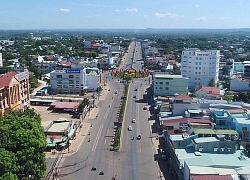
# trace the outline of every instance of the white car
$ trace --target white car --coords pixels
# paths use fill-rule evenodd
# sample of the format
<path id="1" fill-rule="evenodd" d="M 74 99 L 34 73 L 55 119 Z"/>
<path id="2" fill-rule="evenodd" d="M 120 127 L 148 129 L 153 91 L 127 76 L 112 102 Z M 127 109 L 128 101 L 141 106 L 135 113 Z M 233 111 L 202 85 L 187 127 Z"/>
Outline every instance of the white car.
<path id="1" fill-rule="evenodd" d="M 132 119 L 132 123 L 135 123 L 136 121 L 136 119 Z"/>
<path id="2" fill-rule="evenodd" d="M 128 126 L 128 130 L 131 131 L 133 130 L 132 126 Z"/>

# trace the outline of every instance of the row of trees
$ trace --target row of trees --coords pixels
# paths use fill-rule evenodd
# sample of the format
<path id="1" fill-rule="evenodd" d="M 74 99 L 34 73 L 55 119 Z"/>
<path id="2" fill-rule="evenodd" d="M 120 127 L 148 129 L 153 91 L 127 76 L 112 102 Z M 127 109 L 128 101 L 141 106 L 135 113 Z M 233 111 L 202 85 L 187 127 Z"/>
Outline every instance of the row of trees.
<path id="1" fill-rule="evenodd" d="M 44 151 L 46 146 L 46 141 L 43 129 L 41 126 L 41 119 L 40 115 L 36 114 L 33 109 L 27 109 L 23 111 L 15 111 L 10 114 L 4 116 L 0 118 L 0 179 L 3 180 L 31 179 L 40 179 L 45 176 L 46 170 L 46 164 Z"/>

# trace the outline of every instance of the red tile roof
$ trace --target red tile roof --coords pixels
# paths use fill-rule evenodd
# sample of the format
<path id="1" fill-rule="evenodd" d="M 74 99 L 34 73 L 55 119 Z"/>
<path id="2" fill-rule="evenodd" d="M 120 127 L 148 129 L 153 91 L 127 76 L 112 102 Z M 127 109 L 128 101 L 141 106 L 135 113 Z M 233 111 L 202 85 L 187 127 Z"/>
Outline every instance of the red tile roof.
<path id="1" fill-rule="evenodd" d="M 232 179 L 231 175 L 191 175 L 193 179 L 194 180 L 230 180 Z"/>
<path id="2" fill-rule="evenodd" d="M 15 75 L 19 73 L 16 72 L 8 72 L 8 73 L 0 75 L 0 88 L 2 88 L 6 86 L 9 86 L 10 82 Z"/>
<path id="3" fill-rule="evenodd" d="M 217 87 L 213 87 L 201 86 L 197 88 L 197 91 L 203 89 L 201 90 L 205 90 L 208 96 L 213 97 L 221 95 L 220 94 L 220 89 Z"/>
<path id="4" fill-rule="evenodd" d="M 176 100 L 192 100 L 192 98 L 188 95 L 181 94 L 181 95 L 176 96 L 175 99 Z"/>
<path id="5" fill-rule="evenodd" d="M 180 119 L 175 119 L 163 120 L 163 124 L 166 125 L 172 123 L 184 123 L 188 121 L 191 123 L 195 123 L 206 124 L 211 124 L 213 123 L 209 120 L 200 119 L 192 118 L 178 118 Z"/>

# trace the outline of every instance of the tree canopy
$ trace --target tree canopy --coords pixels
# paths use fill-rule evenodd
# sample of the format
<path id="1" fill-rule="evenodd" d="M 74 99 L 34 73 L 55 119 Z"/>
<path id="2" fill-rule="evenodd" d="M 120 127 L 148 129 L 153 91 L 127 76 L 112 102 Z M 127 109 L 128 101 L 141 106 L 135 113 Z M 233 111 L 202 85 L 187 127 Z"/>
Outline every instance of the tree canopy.
<path id="1" fill-rule="evenodd" d="M 0 118 L 0 137 L 1 135 L 0 144 L 0 180 L 4 180 L 27 179 L 40 179 L 45 176 L 46 168 L 45 156 L 44 151 L 46 146 L 46 142 L 44 132 L 41 126 L 41 120 L 40 115 L 36 114 L 33 109 L 27 109 L 23 111 L 15 111 L 10 114 L 4 116 Z"/>

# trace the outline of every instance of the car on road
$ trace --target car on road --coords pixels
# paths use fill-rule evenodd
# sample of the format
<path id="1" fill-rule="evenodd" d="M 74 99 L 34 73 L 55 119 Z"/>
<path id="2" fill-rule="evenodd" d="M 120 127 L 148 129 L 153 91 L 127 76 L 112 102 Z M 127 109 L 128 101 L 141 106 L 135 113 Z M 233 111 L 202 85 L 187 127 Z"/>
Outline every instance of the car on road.
<path id="1" fill-rule="evenodd" d="M 145 106 L 144 105 L 143 110 L 147 110 L 147 107 Z"/>
<path id="2" fill-rule="evenodd" d="M 135 123 L 136 121 L 136 119 L 132 119 L 132 123 Z"/>
<path id="3" fill-rule="evenodd" d="M 118 92 L 118 90 L 115 90 L 115 94 L 119 93 Z"/>
<path id="4" fill-rule="evenodd" d="M 136 98 L 135 94 L 133 97 L 134 98 Z"/>
<path id="5" fill-rule="evenodd" d="M 135 91 L 139 90 L 137 89 L 133 90 Z"/>
<path id="6" fill-rule="evenodd" d="M 133 129 L 131 125 L 129 126 L 128 127 L 128 131 L 132 131 Z"/>
<path id="7" fill-rule="evenodd" d="M 141 139 L 141 135 L 140 134 L 137 136 L 137 140 L 140 140 Z"/>

